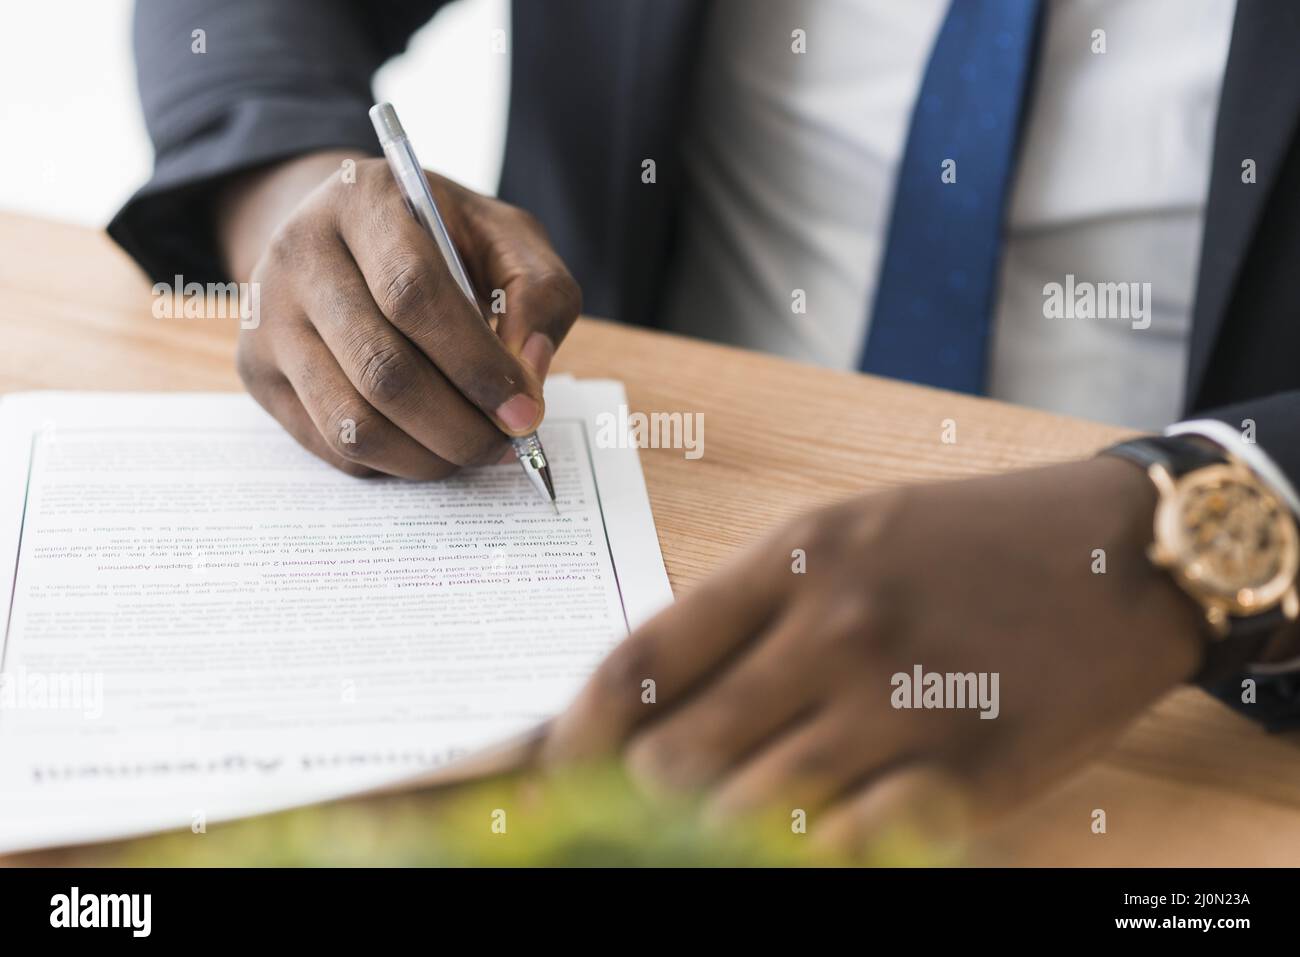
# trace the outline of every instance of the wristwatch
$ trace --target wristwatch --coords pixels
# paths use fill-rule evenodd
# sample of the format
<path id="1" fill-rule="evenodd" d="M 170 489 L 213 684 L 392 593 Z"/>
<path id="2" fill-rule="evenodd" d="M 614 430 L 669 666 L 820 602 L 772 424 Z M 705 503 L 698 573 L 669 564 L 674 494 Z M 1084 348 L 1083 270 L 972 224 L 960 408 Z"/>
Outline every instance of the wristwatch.
<path id="1" fill-rule="evenodd" d="M 1210 659 L 1248 662 L 1286 625 L 1300 617 L 1300 595 L 1295 584 L 1300 563 L 1300 540 L 1294 516 L 1276 494 L 1245 464 L 1214 444 L 1188 436 L 1166 437 L 1149 436 L 1120 443 L 1102 451 L 1135 463 L 1146 471 L 1158 493 L 1148 557 L 1153 564 L 1168 571 L 1180 588 L 1201 606 L 1212 642 Z M 1226 655 L 1212 651 L 1217 646 L 1231 646 L 1234 650 Z"/>

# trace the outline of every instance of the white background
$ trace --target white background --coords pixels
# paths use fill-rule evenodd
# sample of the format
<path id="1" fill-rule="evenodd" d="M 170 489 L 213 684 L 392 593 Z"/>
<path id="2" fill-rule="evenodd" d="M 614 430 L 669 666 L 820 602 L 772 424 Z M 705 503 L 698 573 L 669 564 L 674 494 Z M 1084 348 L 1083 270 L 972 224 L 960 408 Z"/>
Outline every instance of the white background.
<path id="1" fill-rule="evenodd" d="M 6 3 L 0 26 L 0 157 L 0 208 L 101 227 L 150 173 L 152 154 L 138 106 L 130 38 L 131 0 L 49 0 Z M 480 191 L 495 192 L 504 144 L 510 56 L 492 52 L 493 30 L 509 30 L 509 0 L 455 0 L 416 36 L 407 53 L 387 64 L 376 79 L 376 96 L 393 101 L 424 163 Z"/>

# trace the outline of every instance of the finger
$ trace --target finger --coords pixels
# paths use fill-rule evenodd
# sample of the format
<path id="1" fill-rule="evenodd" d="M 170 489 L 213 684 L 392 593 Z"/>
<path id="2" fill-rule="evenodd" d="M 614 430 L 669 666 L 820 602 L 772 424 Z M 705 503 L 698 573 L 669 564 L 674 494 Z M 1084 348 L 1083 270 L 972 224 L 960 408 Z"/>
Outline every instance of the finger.
<path id="1" fill-rule="evenodd" d="M 356 391 L 383 416 L 439 458 L 460 466 L 494 463 L 510 448 L 501 430 L 446 380 L 442 373 L 391 324 L 374 303 L 361 272 L 345 248 L 337 244 L 322 254 L 321 268 L 331 277 L 328 283 L 314 282 L 299 291 L 310 319 Z"/>
<path id="2" fill-rule="evenodd" d="M 510 279 L 502 286 L 504 310 L 498 322 L 497 331 L 507 349 L 522 356 L 539 379 L 544 379 L 554 353 L 578 317 L 581 306 L 581 297 L 576 284 L 566 272 L 540 271 L 549 267 L 537 265 L 534 272 L 524 273 Z"/>
<path id="3" fill-rule="evenodd" d="M 896 866 L 902 864 L 952 864 L 958 858 L 970 832 L 972 819 L 970 793 L 954 776 L 931 764 L 907 764 L 869 781 L 825 811 L 811 826 L 810 837 L 823 850 L 857 859 L 869 858 L 871 862 Z"/>
<path id="4" fill-rule="evenodd" d="M 507 433 L 520 436 L 535 430 L 543 415 L 541 382 L 504 345 L 453 279 L 434 242 L 406 210 L 393 183 L 374 183 L 383 170 L 371 175 L 371 186 L 350 196 L 345 214 L 338 216 L 339 231 L 361 271 L 375 303 L 392 324 L 424 354 L 465 397 Z"/>
<path id="5" fill-rule="evenodd" d="M 253 332 L 244 332 L 240 338 L 236 358 L 237 370 L 250 395 L 308 451 L 339 470 L 356 477 L 371 477 L 379 473 L 343 458 L 325 443 L 300 401 L 291 384 L 252 340 Z"/>
<path id="6" fill-rule="evenodd" d="M 381 474 L 374 470 L 340 457 L 325 443 L 311 418 L 303 407 L 289 381 L 277 373 L 273 380 L 269 378 L 259 383 L 257 389 L 250 386 L 249 391 L 258 402 L 305 449 L 339 470 L 355 477 L 371 477 Z"/>
<path id="7" fill-rule="evenodd" d="M 635 780 L 656 791 L 688 791 L 703 788 L 743 762 L 751 752 L 815 708 L 815 670 L 805 656 L 798 656 L 799 638 L 806 638 L 816 622 L 801 620 L 803 616 L 786 615 L 767 635 L 732 659 L 732 664 L 692 692 L 687 700 L 636 735 L 628 747 L 627 764 Z"/>
<path id="8" fill-rule="evenodd" d="M 551 358 L 581 312 L 582 298 L 580 289 L 534 219 L 523 211 L 497 204 L 504 211 L 484 216 L 476 222 L 474 233 L 478 238 L 472 259 L 475 275 L 483 276 L 491 295 L 488 303 L 497 321 L 496 332 L 507 350 L 524 358 L 540 379 L 544 379 Z"/>
<path id="9" fill-rule="evenodd" d="M 526 341 L 519 354 L 522 360 L 532 369 L 539 381 L 545 381 L 556 350 L 556 344 L 547 334 L 540 332 L 532 332 L 527 337 Z"/>
<path id="10" fill-rule="evenodd" d="M 307 327 L 290 344 L 278 343 L 276 349 L 277 363 L 312 421 L 322 441 L 338 457 L 382 473 L 415 480 L 441 479 L 455 471 L 455 467 L 422 446 L 387 420 L 356 391 L 314 329 Z"/>
<path id="11" fill-rule="evenodd" d="M 811 816 L 861 777 L 897 759 L 909 743 L 894 726 L 865 726 L 856 713 L 842 709 L 826 708 L 771 742 L 725 779 L 707 803 L 707 817 L 720 820 L 750 815 L 769 810 L 801 809 Z"/>
<path id="12" fill-rule="evenodd" d="M 676 703 L 730 657 L 759 636 L 779 610 L 786 589 L 783 585 L 777 551 L 769 547 L 758 547 L 703 584 L 695 592 L 654 618 L 612 651 L 565 712 L 557 719 L 542 753 L 547 764 L 589 760 L 615 751 L 636 729 Z"/>
<path id="13" fill-rule="evenodd" d="M 457 238 L 466 266 L 479 282 L 488 307 L 497 322 L 497 333 L 511 354 L 540 355 L 545 342 L 553 353 L 578 317 L 582 304 L 581 290 L 554 249 L 541 223 L 526 210 L 475 193 L 437 175 L 427 174 L 431 188 L 453 213 L 448 224 Z M 541 379 L 545 370 L 531 362 Z"/>

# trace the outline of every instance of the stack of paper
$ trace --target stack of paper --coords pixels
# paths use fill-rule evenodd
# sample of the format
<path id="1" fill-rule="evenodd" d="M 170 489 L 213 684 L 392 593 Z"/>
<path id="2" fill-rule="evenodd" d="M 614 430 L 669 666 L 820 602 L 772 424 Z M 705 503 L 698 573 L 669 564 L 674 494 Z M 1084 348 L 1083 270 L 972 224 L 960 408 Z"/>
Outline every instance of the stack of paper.
<path id="1" fill-rule="evenodd" d="M 560 515 L 538 498 L 515 463 L 474 470 L 440 483 L 354 479 L 340 474 L 304 451 L 244 395 L 36 393 L 0 400 L 0 565 L 4 634 L 0 679 L 0 851 L 96 840 L 153 830 L 192 827 L 419 778 L 501 740 L 525 732 L 562 708 L 606 651 L 671 598 L 635 448 L 597 439 L 597 417 L 626 403 L 621 384 L 558 378 L 547 385 L 548 413 L 541 435 L 554 468 Z"/>

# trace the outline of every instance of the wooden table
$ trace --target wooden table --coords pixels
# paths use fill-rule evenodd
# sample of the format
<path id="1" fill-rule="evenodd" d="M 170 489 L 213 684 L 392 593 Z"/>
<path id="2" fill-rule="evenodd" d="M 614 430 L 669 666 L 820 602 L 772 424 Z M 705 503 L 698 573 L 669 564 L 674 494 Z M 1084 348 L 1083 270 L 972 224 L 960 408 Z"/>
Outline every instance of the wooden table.
<path id="1" fill-rule="evenodd" d="M 632 410 L 704 412 L 705 455 L 691 462 L 678 450 L 642 450 L 641 455 L 669 578 L 678 596 L 765 529 L 805 509 L 867 490 L 913 481 L 951 478 L 1081 457 L 1121 434 L 1114 428 L 870 377 L 830 372 L 748 352 L 586 319 L 575 328 L 556 362 L 555 370 L 624 380 Z M 1105 758 L 981 839 L 971 860 L 994 864 L 1239 865 L 1300 864 L 1300 735 L 1271 736 L 1196 690 L 1173 692 L 1133 726 Z M 156 320 L 151 317 L 149 285 L 128 259 L 99 231 L 0 213 L 0 392 L 50 388 L 124 390 L 239 390 L 231 359 L 236 328 L 231 320 Z M 95 859 L 74 851 L 14 860 L 72 862 Z M 1092 808 L 1107 810 L 1108 834 L 1090 832 Z M 944 419 L 957 421 L 957 443 L 940 442 Z"/>

